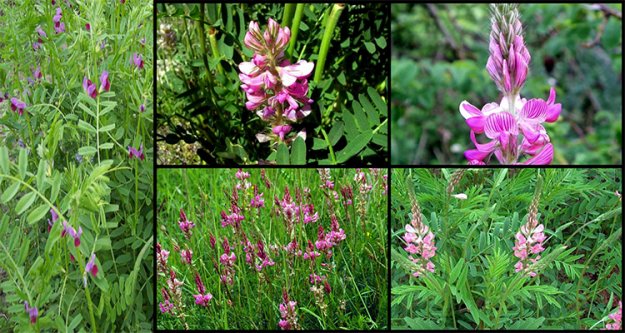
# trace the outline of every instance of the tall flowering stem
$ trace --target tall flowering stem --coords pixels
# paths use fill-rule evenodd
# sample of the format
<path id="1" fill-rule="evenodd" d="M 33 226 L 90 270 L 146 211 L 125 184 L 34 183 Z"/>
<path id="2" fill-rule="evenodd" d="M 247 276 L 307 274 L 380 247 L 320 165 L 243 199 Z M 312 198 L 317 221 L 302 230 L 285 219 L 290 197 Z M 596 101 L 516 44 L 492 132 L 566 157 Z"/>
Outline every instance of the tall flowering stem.
<path id="1" fill-rule="evenodd" d="M 290 40 L 290 31 L 288 27 L 281 28 L 277 22 L 270 18 L 266 30 L 262 33 L 256 21 L 251 21 L 243 43 L 254 52 L 251 61 L 239 63 L 241 87 L 245 92 L 247 97 L 246 108 L 251 111 L 255 111 L 260 118 L 268 123 L 270 130 L 265 133 L 257 133 L 257 139 L 261 142 L 269 141 L 275 143 L 292 141 L 294 137 L 288 137 L 294 125 L 311 113 L 311 104 L 313 100 L 308 98 L 308 79 L 313 69 L 314 63 L 303 60 L 293 64 L 287 59 L 284 52 Z M 301 136 L 305 139 L 305 132 L 299 132 Z"/>
<path id="2" fill-rule="evenodd" d="M 543 122 L 554 123 L 561 113 L 561 104 L 555 103 L 556 93 L 552 86 L 548 100 L 521 98 L 520 92 L 526 81 L 531 57 L 522 36 L 523 31 L 517 4 L 495 4 L 490 7 L 492 12 L 489 54 L 486 69 L 503 96 L 499 103 L 494 102 L 484 105 L 481 110 L 466 101 L 461 102 L 459 110 L 471 130 L 470 137 L 476 148 L 467 150 L 464 154 L 470 165 L 485 165 L 493 154 L 500 164 L 550 164 L 553 158 L 554 149 L 546 130 L 543 126 Z M 490 141 L 486 143 L 479 143 L 476 138 L 476 134 L 484 134 Z M 524 155 L 530 156 L 525 161 L 520 161 Z"/>
<path id="3" fill-rule="evenodd" d="M 539 176 L 537 181 L 535 194 L 529 209 L 526 224 L 522 226 L 519 232 L 515 236 L 514 254 L 519 260 L 515 265 L 515 271 L 520 272 L 534 278 L 537 274 L 530 267 L 537 262 L 541 258 L 540 253 L 544 251 L 543 243 L 546 238 L 544 234 L 544 226 L 538 223 L 537 214 L 541 188 L 542 188 L 542 178 Z M 535 258 L 531 256 L 536 255 Z"/>
<path id="4" fill-rule="evenodd" d="M 413 276 L 418 277 L 425 273 L 425 271 L 434 272 L 435 266 L 430 259 L 435 256 L 436 250 L 434 240 L 435 236 L 422 221 L 420 208 L 416 199 L 413 193 L 409 191 L 411 202 L 412 220 L 405 227 L 406 232 L 403 237 L 403 238 L 407 245 L 404 249 L 410 254 L 409 259 L 417 265 L 417 269 L 413 274 Z"/>

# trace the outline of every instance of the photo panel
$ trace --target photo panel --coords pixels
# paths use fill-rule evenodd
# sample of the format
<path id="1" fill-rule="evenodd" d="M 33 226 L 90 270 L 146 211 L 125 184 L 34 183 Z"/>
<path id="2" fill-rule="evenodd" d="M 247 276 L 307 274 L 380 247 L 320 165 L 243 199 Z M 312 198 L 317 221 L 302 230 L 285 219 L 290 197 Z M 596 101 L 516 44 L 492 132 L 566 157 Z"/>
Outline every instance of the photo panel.
<path id="1" fill-rule="evenodd" d="M 409 4 L 391 4 L 391 115 L 391 164 L 396 165 L 507 165 L 520 164 L 543 165 L 622 165 L 622 6 L 618 4 L 440 4 L 413 3 Z"/>
<path id="2" fill-rule="evenodd" d="M 387 229 L 388 186 L 386 169 L 299 169 L 278 168 L 258 169 L 160 169 L 158 173 L 157 210 L 157 299 L 158 305 L 157 326 L 158 330 L 191 329 L 230 330 L 349 330 L 388 330 Z"/>
<path id="3" fill-rule="evenodd" d="M 237 166 L 247 164 L 276 165 L 320 165 L 385 166 L 388 161 L 388 117 L 389 29 L 388 4 L 372 3 L 367 4 L 315 3 L 300 4 L 172 3 L 157 5 L 157 102 L 159 106 L 157 118 L 158 165 L 198 165 Z"/>
<path id="4" fill-rule="evenodd" d="M 393 169 L 391 177 L 391 329 L 418 330 L 449 330 L 454 329 L 477 330 L 549 330 L 620 329 L 622 289 L 622 168 L 575 169 L 571 168 L 473 169 Z"/>
<path id="5" fill-rule="evenodd" d="M 0 332 L 136 332 L 152 330 L 154 321 L 153 184 L 153 114 L 152 110 L 153 68 L 153 8 L 151 0 L 103 1 L 0 1 Z"/>

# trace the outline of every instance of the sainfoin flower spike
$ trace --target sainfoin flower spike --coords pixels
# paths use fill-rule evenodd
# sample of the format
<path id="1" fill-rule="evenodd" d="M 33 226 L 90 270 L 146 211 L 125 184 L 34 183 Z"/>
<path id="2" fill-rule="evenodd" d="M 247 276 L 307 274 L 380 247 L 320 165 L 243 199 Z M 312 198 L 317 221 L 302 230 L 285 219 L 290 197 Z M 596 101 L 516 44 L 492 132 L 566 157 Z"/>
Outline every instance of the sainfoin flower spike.
<path id="1" fill-rule="evenodd" d="M 287 290 L 283 290 L 283 303 L 279 304 L 279 308 L 281 319 L 278 324 L 282 330 L 296 330 L 300 329 L 298 318 L 296 310 L 297 302 L 290 300 L 286 291 Z"/>
<path id="2" fill-rule="evenodd" d="M 532 269 L 532 265 L 536 263 L 541 257 L 539 254 L 545 250 L 543 242 L 545 241 L 544 228 L 543 224 L 538 224 L 537 214 L 538 206 L 542 184 L 542 180 L 539 176 L 536 186 L 536 191 L 529 210 L 526 224 L 522 226 L 515 236 L 514 256 L 520 259 L 515 265 L 515 272 L 521 272 L 531 277 L 538 275 Z"/>
<path id="3" fill-rule="evenodd" d="M 619 303 L 618 310 L 612 314 L 608 315 L 608 318 L 613 322 L 606 324 L 605 329 L 608 330 L 621 330 L 622 326 L 622 304 L 620 300 Z"/>
<path id="4" fill-rule="evenodd" d="M 528 164 L 539 165 L 550 164 L 553 158 L 554 149 L 543 123 L 554 123 L 561 113 L 561 103 L 555 103 L 556 93 L 555 88 L 551 88 L 548 100 L 521 98 L 520 91 L 525 83 L 531 58 L 522 36 L 523 32 L 517 4 L 491 4 L 492 20 L 489 49 L 489 56 L 486 67 L 489 74 L 503 95 L 502 101 L 489 103 L 483 106 L 481 110 L 465 100 L 460 103 L 459 110 L 470 129 L 470 137 L 476 148 L 467 150 L 464 154 L 470 165 L 485 165 L 493 154 L 500 164 Z M 479 143 L 476 138 L 476 134 L 484 134 L 490 141 L 486 143 Z M 523 155 L 530 157 L 521 162 Z"/>
<path id="5" fill-rule="evenodd" d="M 434 272 L 435 266 L 430 259 L 435 256 L 436 249 L 434 240 L 435 236 L 429 229 L 427 225 L 423 224 L 421 214 L 420 208 L 414 194 L 410 193 L 412 216 L 410 223 L 405 226 L 405 233 L 403 238 L 407 245 L 404 249 L 410 254 L 409 259 L 417 265 L 416 270 L 412 275 L 418 277 L 425 273 L 427 271 Z"/>
<path id="6" fill-rule="evenodd" d="M 241 87 L 245 92 L 247 97 L 246 108 L 251 111 L 255 111 L 260 118 L 267 122 L 269 131 L 257 134 L 257 139 L 261 142 L 271 141 L 275 143 L 292 141 L 296 137 L 289 137 L 289 133 L 293 130 L 292 124 L 298 123 L 302 119 L 311 113 L 311 104 L 313 100 L 308 98 L 308 79 L 314 67 L 314 63 L 303 60 L 293 64 L 286 58 L 284 52 L 290 40 L 290 31 L 288 27 L 280 27 L 278 23 L 270 18 L 266 30 L 262 33 L 258 23 L 254 21 L 250 22 L 248 31 L 245 36 L 244 43 L 247 47 L 254 51 L 254 55 L 249 62 L 243 62 L 239 64 Z M 305 131 L 297 134 L 305 139 Z"/>

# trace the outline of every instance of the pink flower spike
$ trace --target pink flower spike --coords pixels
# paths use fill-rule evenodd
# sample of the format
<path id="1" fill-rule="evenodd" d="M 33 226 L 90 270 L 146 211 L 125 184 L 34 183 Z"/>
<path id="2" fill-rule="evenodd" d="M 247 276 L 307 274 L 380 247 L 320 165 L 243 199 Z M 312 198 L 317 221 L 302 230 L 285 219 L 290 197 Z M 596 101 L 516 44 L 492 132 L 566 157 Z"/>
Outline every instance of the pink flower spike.
<path id="1" fill-rule="evenodd" d="M 89 23 L 86 23 L 85 26 L 86 31 L 90 31 L 91 29 L 91 27 Z"/>

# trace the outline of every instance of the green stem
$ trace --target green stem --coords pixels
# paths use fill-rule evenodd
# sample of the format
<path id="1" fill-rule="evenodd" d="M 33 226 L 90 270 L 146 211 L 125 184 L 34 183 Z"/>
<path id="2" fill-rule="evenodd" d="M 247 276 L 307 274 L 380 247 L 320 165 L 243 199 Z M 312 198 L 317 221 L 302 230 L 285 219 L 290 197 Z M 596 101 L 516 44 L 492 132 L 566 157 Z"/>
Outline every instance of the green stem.
<path id="1" fill-rule="evenodd" d="M 295 5 L 294 3 L 288 3 L 286 4 L 285 4 L 283 16 L 282 25 L 284 27 L 290 27 L 293 16 Z"/>
<path id="2" fill-rule="evenodd" d="M 299 3 L 301 4 L 297 4 L 296 9 L 291 28 L 291 37 L 289 47 L 287 53 L 288 55 L 292 56 L 293 52 L 296 42 L 299 30 L 300 23 L 303 15 L 304 5 L 303 3 Z"/>
<path id="3" fill-rule="evenodd" d="M 332 160 L 333 164 L 336 164 L 336 158 L 333 149 L 332 145 L 327 135 L 327 134 L 323 128 L 321 128 L 322 135 L 323 135 L 328 145 L 329 153 Z"/>
<path id="4" fill-rule="evenodd" d="M 211 27 L 209 31 L 209 38 L 211 49 L 211 51 L 215 60 L 219 60 L 221 57 L 217 43 L 216 37 L 217 31 L 217 30 Z M 224 72 L 224 71 L 220 63 L 221 62 L 217 62 L 217 71 L 221 74 L 225 73 Z"/>
<path id="5" fill-rule="evenodd" d="M 318 84 L 321 79 L 327 56 L 331 40 L 332 40 L 333 34 L 340 15 L 345 6 L 344 4 L 334 4 L 328 20 L 326 23 L 323 37 L 320 46 L 316 69 L 315 68 L 314 82 Z"/>

